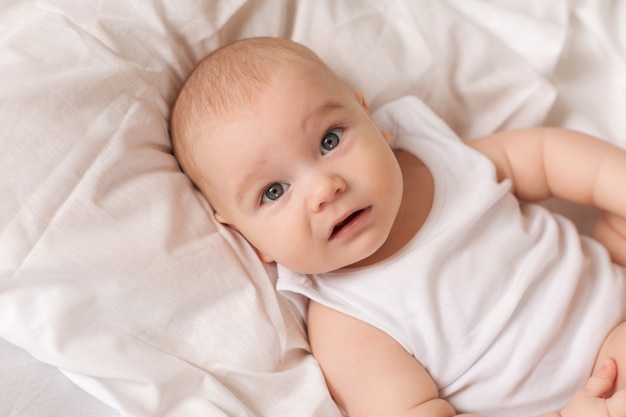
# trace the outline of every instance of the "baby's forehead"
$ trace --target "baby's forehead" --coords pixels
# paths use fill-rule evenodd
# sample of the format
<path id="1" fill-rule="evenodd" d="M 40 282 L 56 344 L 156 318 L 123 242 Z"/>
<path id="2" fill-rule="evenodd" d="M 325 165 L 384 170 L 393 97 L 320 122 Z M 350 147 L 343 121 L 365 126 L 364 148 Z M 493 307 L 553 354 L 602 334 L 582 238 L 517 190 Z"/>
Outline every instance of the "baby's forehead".
<path id="1" fill-rule="evenodd" d="M 298 66 L 276 66 L 276 71 L 262 83 L 251 83 L 241 80 L 228 91 L 229 99 L 223 101 L 222 105 L 205 107 L 194 124 L 197 128 L 196 150 L 202 152 L 194 152 L 194 158 L 205 158 L 201 166 L 206 169 L 210 160 L 238 162 L 240 153 L 226 151 L 233 145 L 244 149 L 248 146 L 263 141 L 262 137 L 253 134 L 241 135 L 232 135 L 233 132 L 241 133 L 241 129 L 231 129 L 232 126 L 246 124 L 254 128 L 246 130 L 253 133 L 255 127 L 265 128 L 269 122 L 276 127 L 282 123 L 273 124 L 267 113 L 277 121 L 286 111 L 290 111 L 305 103 L 306 111 L 288 117 L 290 123 L 299 128 L 297 121 L 301 119 L 320 120 L 319 116 L 344 107 L 340 104 L 349 96 L 353 99 L 353 93 L 339 80 L 334 82 L 310 67 L 303 64 Z M 286 83 L 296 84 L 293 88 L 298 89 L 300 85 L 309 87 L 301 89 L 297 97 L 288 96 L 282 88 Z M 308 99 L 305 92 L 313 89 L 318 96 L 313 100 Z M 285 99 L 275 107 L 274 97 L 282 94 Z M 211 177 L 219 177 L 219 173 L 212 173 Z M 327 84 L 326 88 L 320 88 L 322 83 Z M 262 113 L 266 114 L 261 119 L 258 115 Z M 276 87 L 281 92 L 276 94 Z M 285 101 L 289 107 L 285 109 Z M 290 104 L 295 101 L 295 106 Z"/>

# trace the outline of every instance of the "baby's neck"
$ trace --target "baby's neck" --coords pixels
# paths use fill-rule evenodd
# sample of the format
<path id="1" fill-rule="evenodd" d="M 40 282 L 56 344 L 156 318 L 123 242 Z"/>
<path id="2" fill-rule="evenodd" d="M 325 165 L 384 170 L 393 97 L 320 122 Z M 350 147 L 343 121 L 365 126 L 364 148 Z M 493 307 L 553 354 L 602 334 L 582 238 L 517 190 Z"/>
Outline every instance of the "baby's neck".
<path id="1" fill-rule="evenodd" d="M 434 197 L 434 184 L 432 176 L 426 165 L 409 152 L 401 151 L 396 155 L 403 175 L 403 195 L 400 207 L 389 236 L 383 245 L 372 255 L 350 266 L 351 267 L 359 267 L 371 265 L 382 261 L 392 256 L 405 246 L 418 232 L 426 220 L 430 212 Z"/>

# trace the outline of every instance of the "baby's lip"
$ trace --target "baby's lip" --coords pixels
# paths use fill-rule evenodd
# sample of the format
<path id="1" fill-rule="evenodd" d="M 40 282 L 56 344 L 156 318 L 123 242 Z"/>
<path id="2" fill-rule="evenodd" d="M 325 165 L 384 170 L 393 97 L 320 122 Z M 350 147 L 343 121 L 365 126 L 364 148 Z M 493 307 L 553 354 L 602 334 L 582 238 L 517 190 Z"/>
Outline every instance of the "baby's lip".
<path id="1" fill-rule="evenodd" d="M 330 231 L 329 236 L 329 240 L 331 240 L 342 230 L 362 214 L 366 211 L 367 208 L 361 208 L 347 213 L 338 220 L 334 224 Z"/>

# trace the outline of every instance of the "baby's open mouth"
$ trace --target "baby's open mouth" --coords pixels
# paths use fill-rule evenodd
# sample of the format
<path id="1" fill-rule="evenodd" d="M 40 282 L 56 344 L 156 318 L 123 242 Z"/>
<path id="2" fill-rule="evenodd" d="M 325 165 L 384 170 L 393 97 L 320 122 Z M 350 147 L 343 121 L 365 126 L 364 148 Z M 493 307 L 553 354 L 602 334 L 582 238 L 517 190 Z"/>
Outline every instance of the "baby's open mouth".
<path id="1" fill-rule="evenodd" d="M 343 220 L 341 221 L 334 227 L 330 237 L 331 239 L 339 232 L 345 227 L 349 224 L 361 214 L 363 213 L 365 209 L 361 209 L 354 212 L 347 217 Z"/>

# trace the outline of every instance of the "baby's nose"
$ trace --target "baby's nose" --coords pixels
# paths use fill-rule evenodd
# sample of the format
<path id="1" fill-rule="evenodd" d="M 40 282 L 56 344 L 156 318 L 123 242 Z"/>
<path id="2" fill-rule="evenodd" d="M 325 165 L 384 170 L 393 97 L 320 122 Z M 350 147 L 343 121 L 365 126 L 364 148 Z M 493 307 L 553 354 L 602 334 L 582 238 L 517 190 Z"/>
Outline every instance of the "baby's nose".
<path id="1" fill-rule="evenodd" d="M 313 212 L 318 212 L 322 210 L 325 205 L 333 201 L 337 196 L 345 191 L 347 187 L 346 181 L 340 176 L 332 174 L 330 175 L 319 175 L 312 179 L 310 186 L 308 204 L 309 202 L 309 209 Z"/>

